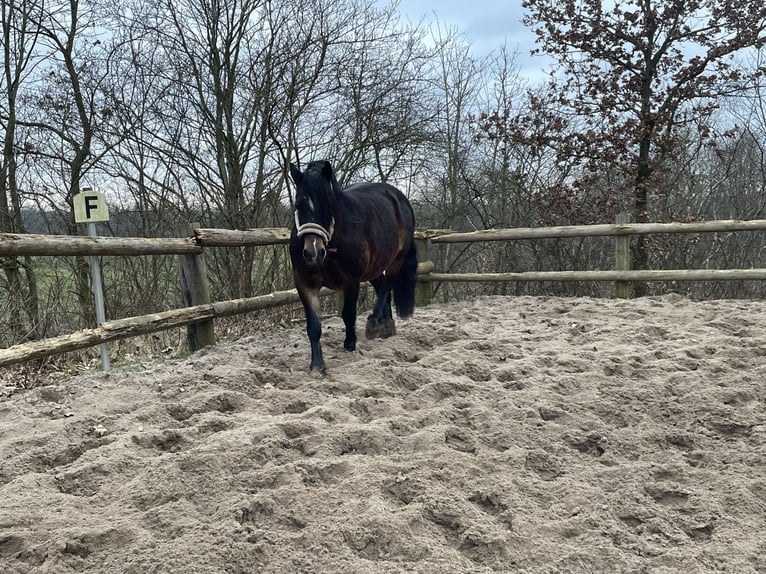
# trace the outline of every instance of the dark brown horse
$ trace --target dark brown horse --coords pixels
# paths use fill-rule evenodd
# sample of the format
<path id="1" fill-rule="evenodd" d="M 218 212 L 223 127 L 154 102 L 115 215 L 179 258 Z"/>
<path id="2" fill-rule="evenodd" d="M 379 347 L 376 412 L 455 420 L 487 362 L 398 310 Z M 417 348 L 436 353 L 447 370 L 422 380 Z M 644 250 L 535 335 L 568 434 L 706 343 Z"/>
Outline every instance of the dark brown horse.
<path id="1" fill-rule="evenodd" d="M 344 348 L 353 352 L 357 340 L 355 327 L 360 281 L 371 281 L 378 299 L 367 321 L 366 338 L 388 337 L 396 333 L 391 305 L 392 295 L 399 317 L 410 317 L 414 310 L 414 293 L 416 281 L 417 261 L 414 240 L 414 213 L 406 197 L 396 187 L 383 183 L 360 183 L 341 191 L 329 161 L 311 162 L 303 173 L 291 163 L 290 172 L 296 187 L 293 228 L 290 241 L 290 251 L 295 284 L 304 307 L 311 350 L 310 370 L 325 374 L 325 367 L 320 342 L 321 332 L 319 291 L 323 286 L 342 291 L 344 296 L 342 315 L 346 330 Z"/>

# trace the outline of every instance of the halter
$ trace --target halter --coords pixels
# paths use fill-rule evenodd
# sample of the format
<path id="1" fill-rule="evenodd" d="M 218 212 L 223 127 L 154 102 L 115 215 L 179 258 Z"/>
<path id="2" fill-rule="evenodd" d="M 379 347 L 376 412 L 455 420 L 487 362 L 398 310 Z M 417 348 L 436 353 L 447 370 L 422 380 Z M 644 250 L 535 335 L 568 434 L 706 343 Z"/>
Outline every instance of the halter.
<path id="1" fill-rule="evenodd" d="M 329 244 L 332 238 L 334 231 L 335 221 L 333 216 L 328 230 L 321 225 L 316 223 L 310 223 L 300 224 L 297 209 L 294 214 L 297 233 L 297 237 L 299 238 L 307 234 L 316 234 L 324 240 L 325 244 Z"/>

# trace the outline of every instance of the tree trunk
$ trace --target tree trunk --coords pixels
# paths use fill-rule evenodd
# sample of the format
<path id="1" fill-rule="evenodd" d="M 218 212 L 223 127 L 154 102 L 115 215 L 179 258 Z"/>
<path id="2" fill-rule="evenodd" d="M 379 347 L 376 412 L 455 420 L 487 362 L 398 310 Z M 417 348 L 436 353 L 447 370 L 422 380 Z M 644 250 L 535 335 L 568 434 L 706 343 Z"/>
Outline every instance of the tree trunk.
<path id="1" fill-rule="evenodd" d="M 645 54 L 647 68 L 643 75 L 641 91 L 641 128 L 638 161 L 635 182 L 635 223 L 648 223 L 648 195 L 649 181 L 652 175 L 651 156 L 651 147 L 654 128 L 654 120 L 652 116 L 652 92 L 651 81 L 656 72 L 652 67 L 650 54 Z M 632 256 L 632 270 L 644 270 L 648 268 L 648 252 L 647 241 L 644 236 L 638 236 L 634 242 Z M 646 282 L 635 282 L 634 287 L 634 296 L 639 297 L 646 295 L 648 288 Z"/>
<path id="2" fill-rule="evenodd" d="M 39 338 L 40 318 L 36 276 L 29 256 L 22 261 L 15 257 L 8 257 L 0 262 L 6 276 L 8 291 L 9 310 L 8 323 L 14 342 Z M 14 151 L 15 127 L 15 100 L 10 93 L 9 98 L 10 115 L 6 127 L 3 150 L 3 159 L 0 165 L 0 233 L 26 233 L 21 214 L 21 201 L 16 180 L 16 159 Z M 22 277 L 22 267 L 26 271 Z M 26 278 L 26 286 L 21 278 Z M 26 314 L 27 322 L 23 319 Z"/>

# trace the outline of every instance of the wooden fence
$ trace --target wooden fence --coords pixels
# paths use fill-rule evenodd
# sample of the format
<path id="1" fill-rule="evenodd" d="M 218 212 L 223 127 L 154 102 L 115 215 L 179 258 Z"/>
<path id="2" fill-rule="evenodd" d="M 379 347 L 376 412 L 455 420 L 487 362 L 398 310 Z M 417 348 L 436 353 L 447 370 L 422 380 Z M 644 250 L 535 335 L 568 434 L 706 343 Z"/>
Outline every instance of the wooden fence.
<path id="1" fill-rule="evenodd" d="M 644 281 L 766 280 L 766 269 L 628 270 L 626 255 L 629 236 L 651 234 L 724 232 L 766 230 L 766 220 L 724 220 L 689 223 L 612 224 L 539 228 L 493 229 L 462 233 L 446 230 L 420 231 L 416 233 L 420 261 L 418 269 L 418 304 L 428 304 L 431 282 L 463 281 L 467 282 L 520 281 L 608 281 L 621 282 Z M 0 350 L 0 367 L 98 345 L 103 343 L 178 327 L 188 326 L 193 349 L 208 343 L 208 335 L 200 337 L 200 333 L 212 334 L 212 322 L 214 318 L 234 315 L 299 302 L 296 290 L 277 292 L 258 297 L 218 302 L 205 301 L 207 279 L 202 255 L 205 247 L 269 246 L 289 243 L 289 230 L 285 228 L 258 229 L 237 231 L 194 227 L 193 234 L 185 238 L 133 238 L 0 234 L 0 257 L 33 256 L 135 256 L 165 254 L 178 255 L 182 272 L 185 308 L 136 317 L 107 321 L 97 327 L 53 338 L 21 344 Z M 615 236 L 615 260 L 620 267 L 610 270 L 497 273 L 438 273 L 429 259 L 432 244 L 552 238 L 585 237 L 592 236 Z M 332 294 L 332 290 L 324 289 L 322 295 Z"/>

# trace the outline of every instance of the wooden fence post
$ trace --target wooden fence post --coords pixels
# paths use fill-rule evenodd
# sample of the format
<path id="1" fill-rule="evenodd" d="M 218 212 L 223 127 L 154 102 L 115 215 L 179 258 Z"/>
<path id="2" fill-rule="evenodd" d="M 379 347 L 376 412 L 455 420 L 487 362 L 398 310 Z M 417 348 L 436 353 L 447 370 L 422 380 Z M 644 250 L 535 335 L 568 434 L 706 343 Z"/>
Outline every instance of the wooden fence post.
<path id="1" fill-rule="evenodd" d="M 416 286 L 416 307 L 423 307 L 429 305 L 431 301 L 432 287 L 430 281 L 426 281 L 418 279 Z M 432 243 L 429 238 L 415 240 L 417 254 L 417 258 L 419 263 L 430 261 Z"/>
<path id="2" fill-rule="evenodd" d="M 630 236 L 626 235 L 619 235 L 615 237 L 615 256 L 614 269 L 617 271 L 630 271 Z M 615 281 L 615 296 L 618 298 L 631 298 L 633 295 L 633 286 L 632 282 L 626 281 Z M 616 218 L 616 224 L 620 225 L 629 224 L 631 219 L 631 212 L 620 212 Z"/>
<path id="3" fill-rule="evenodd" d="M 185 307 L 210 304 L 210 296 L 204 252 L 197 254 L 183 254 L 179 255 L 180 284 L 183 302 Z M 214 321 L 210 319 L 187 324 L 187 341 L 190 351 L 194 352 L 206 346 L 215 344 Z M 188 236 L 193 236 L 195 229 L 199 227 L 199 223 L 191 223 L 184 227 L 182 233 Z"/>

